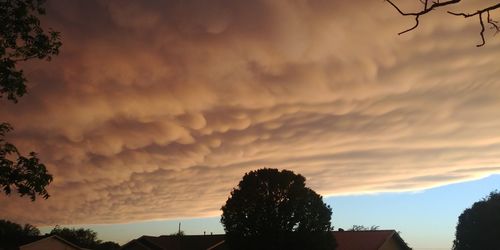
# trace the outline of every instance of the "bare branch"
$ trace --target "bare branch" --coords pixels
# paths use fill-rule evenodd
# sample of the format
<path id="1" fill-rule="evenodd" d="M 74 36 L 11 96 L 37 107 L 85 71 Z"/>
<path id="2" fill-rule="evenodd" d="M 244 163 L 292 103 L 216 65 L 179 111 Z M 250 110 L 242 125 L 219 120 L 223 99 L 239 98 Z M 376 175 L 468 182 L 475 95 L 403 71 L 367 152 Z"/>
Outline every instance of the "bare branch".
<path id="1" fill-rule="evenodd" d="M 431 11 L 436 8 L 460 2 L 462 0 L 451 0 L 443 2 L 438 2 L 440 1 L 433 2 L 429 7 L 428 4 L 428 0 L 422 1 L 424 0 L 420 0 L 424 6 L 423 10 L 419 12 L 404 12 L 394 3 L 390 0 L 385 0 L 391 4 L 401 15 L 406 16 L 415 16 L 415 25 L 412 27 L 408 29 L 398 33 L 398 35 L 400 35 L 410 31 L 418 27 L 419 23 L 419 20 L 420 16 L 425 14 Z"/>
<path id="2" fill-rule="evenodd" d="M 485 43 L 484 33 L 485 29 L 484 24 L 482 17 L 482 13 L 480 13 L 479 16 L 481 28 L 480 34 L 482 41 L 482 43 L 475 46 L 478 47 L 482 47 Z"/>
<path id="3" fill-rule="evenodd" d="M 419 17 L 421 16 L 416 16 L 415 19 L 415 25 L 408 29 L 400 32 L 397 34 L 399 35 L 403 34 L 412 30 L 418 27 L 419 23 Z"/>
<path id="4" fill-rule="evenodd" d="M 491 19 L 490 17 L 490 13 L 491 12 L 487 11 L 487 20 L 490 25 L 492 25 L 492 28 L 496 29 L 495 36 L 499 31 L 500 33 L 500 28 L 497 24 L 498 22 Z"/>
<path id="5" fill-rule="evenodd" d="M 475 12 L 467 14 L 468 13 L 459 13 L 448 11 L 448 13 L 454 15 L 459 16 L 463 16 L 465 18 L 472 17 L 470 16 L 480 15 L 481 13 L 488 12 L 495 9 L 500 8 L 500 3 L 495 4 L 497 5 L 493 5 L 489 7 L 479 10 L 478 10 Z"/>
<path id="6" fill-rule="evenodd" d="M 419 20 L 420 16 L 424 15 L 437 8 L 458 3 L 462 0 L 450 0 L 442 2 L 438 0 L 434 1 L 429 6 L 429 0 L 419 0 L 423 5 L 423 10 L 416 12 L 405 12 L 400 9 L 392 0 L 386 0 L 389 4 L 393 6 L 401 15 L 406 16 L 415 16 L 415 25 L 408 29 L 398 33 L 400 35 L 413 30 L 417 28 L 419 24 Z M 486 42 L 484 37 L 485 25 L 483 18 L 483 14 L 486 13 L 487 17 L 486 21 L 491 27 L 491 28 L 496 30 L 495 34 L 500 32 L 500 27 L 497 21 L 492 20 L 490 17 L 490 11 L 500 8 L 500 3 L 498 3 L 483 9 L 478 10 L 472 13 L 457 12 L 447 11 L 450 15 L 461 16 L 467 18 L 478 15 L 479 19 L 481 28 L 480 35 L 482 42 L 475 46 L 479 47 L 483 46 Z"/>
<path id="7" fill-rule="evenodd" d="M 404 12 L 395 4 L 390 0 L 385 0 L 388 2 L 402 15 L 407 16 L 416 16 L 425 14 L 437 8 L 452 4 L 455 4 L 461 2 L 461 0 L 451 0 L 443 2 L 438 2 L 440 1 L 433 2 L 428 8 L 427 6 L 428 4 L 426 0 L 424 3 L 424 8 L 422 11 L 416 12 Z"/>
<path id="8" fill-rule="evenodd" d="M 478 15 L 479 16 L 480 24 L 481 28 L 480 35 L 482 42 L 482 43 L 475 46 L 480 47 L 481 47 L 485 44 L 485 40 L 484 35 L 485 27 L 483 19 L 483 13 L 487 12 L 487 22 L 493 26 L 491 27 L 496 29 L 496 32 L 500 31 L 499 27 L 496 24 L 490 17 L 490 11 L 495 9 L 500 8 L 500 3 L 497 3 L 497 4 L 477 11 L 472 13 L 462 13 L 464 12 L 459 13 L 448 11 L 448 13 L 457 16 L 461 16 L 465 18 L 467 18 Z"/>

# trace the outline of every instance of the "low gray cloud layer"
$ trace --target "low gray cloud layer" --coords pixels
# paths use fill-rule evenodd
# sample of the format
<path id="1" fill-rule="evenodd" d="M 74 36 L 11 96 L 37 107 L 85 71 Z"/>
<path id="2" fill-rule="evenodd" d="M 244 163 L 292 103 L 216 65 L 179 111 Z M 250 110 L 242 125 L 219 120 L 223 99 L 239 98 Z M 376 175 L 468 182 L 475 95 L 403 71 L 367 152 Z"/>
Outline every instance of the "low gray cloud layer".
<path id="1" fill-rule="evenodd" d="M 0 212 L 10 220 L 40 224 L 109 223 L 168 218 L 218 215 L 230 191 L 246 171 L 263 167 L 287 168 L 307 177 L 308 184 L 323 195 L 421 189 L 484 176 L 500 170 L 500 87 L 499 76 L 500 40 L 489 35 L 486 47 L 478 49 L 474 46 L 479 38 L 477 22 L 436 14 L 426 17 L 417 31 L 401 36 L 395 34 L 413 23 L 399 15 L 384 1 L 240 1 L 230 0 L 208 1 L 86 1 L 49 1 L 47 24 L 63 33 L 62 54 L 50 62 L 35 62 L 24 65 L 30 84 L 30 93 L 18 104 L 2 103 L 1 118 L 13 124 L 16 129 L 11 138 L 21 149 L 37 151 L 55 177 L 49 189 L 52 198 L 33 202 L 15 197 L 0 197 Z"/>

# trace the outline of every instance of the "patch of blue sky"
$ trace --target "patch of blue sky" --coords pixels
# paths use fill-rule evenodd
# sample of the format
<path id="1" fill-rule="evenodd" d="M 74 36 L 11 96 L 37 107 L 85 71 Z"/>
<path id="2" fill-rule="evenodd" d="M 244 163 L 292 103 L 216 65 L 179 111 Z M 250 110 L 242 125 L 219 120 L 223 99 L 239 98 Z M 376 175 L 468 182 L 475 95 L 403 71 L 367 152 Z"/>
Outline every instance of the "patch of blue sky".
<path id="1" fill-rule="evenodd" d="M 325 202 L 331 206 L 333 210 L 332 222 L 336 230 L 339 228 L 348 229 L 355 225 L 363 225 L 368 227 L 375 225 L 383 229 L 394 229 L 401 232 L 401 236 L 407 241 L 414 250 L 433 250 L 450 249 L 454 238 L 455 228 L 459 216 L 463 210 L 469 207 L 475 202 L 485 197 L 492 191 L 500 188 L 500 175 L 493 175 L 486 178 L 429 189 L 417 192 L 387 193 L 326 197 Z M 97 232 L 100 239 L 113 241 L 123 244 L 142 235 L 167 235 L 177 232 L 179 221 L 182 229 L 186 234 L 195 234 L 212 233 L 217 234 L 224 233 L 219 216 L 210 218 L 178 219 L 103 225 L 63 225 L 69 227 L 80 227 L 89 228 Z M 41 227 L 42 234 L 50 231 L 52 227 Z"/>
<path id="2" fill-rule="evenodd" d="M 403 237 L 415 250 L 450 249 L 454 238 L 455 228 L 459 216 L 463 210 L 469 207 L 475 202 L 485 197 L 492 191 L 500 188 L 500 175 L 493 175 L 486 178 L 439 187 L 416 192 L 392 193 L 386 193 L 367 195 L 357 195 L 329 197 L 324 200 L 333 208 L 332 222 L 336 229 L 341 228 L 348 229 L 355 225 L 363 225 L 368 227 L 374 225 L 378 226 L 382 229 L 394 229 L 401 232 Z"/>

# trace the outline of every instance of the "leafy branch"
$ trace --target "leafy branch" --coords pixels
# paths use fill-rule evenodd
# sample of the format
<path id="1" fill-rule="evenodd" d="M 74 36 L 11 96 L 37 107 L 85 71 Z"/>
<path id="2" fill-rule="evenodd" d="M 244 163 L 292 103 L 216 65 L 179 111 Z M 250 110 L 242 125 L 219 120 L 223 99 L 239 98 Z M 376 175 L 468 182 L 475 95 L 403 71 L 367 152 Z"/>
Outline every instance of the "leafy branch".
<path id="1" fill-rule="evenodd" d="M 39 195 L 46 199 L 50 196 L 45 188 L 53 179 L 52 175 L 49 174 L 44 164 L 41 163 L 34 152 L 31 152 L 28 157 L 22 156 L 14 145 L 8 142 L 4 139 L 5 135 L 13 129 L 8 123 L 0 123 L 0 187 L 8 196 L 14 188 L 21 196 L 28 195 L 33 201 Z"/>
<path id="2" fill-rule="evenodd" d="M 0 99 L 4 98 L 17 104 L 18 99 L 27 93 L 26 83 L 27 81 L 22 70 L 16 67 L 18 62 L 34 59 L 41 59 L 50 60 L 53 55 L 57 55 L 62 44 L 59 32 L 50 30 L 46 33 L 42 28 L 38 16 L 45 14 L 44 4 L 46 0 L 0 0 Z M 45 165 L 41 163 L 36 153 L 32 152 L 26 156 L 21 155 L 17 148 L 5 139 L 6 134 L 13 129 L 11 124 L 0 122 L 0 190 L 9 195 L 14 189 L 22 196 L 28 196 L 33 200 L 39 195 L 46 199 L 50 196 L 45 188 L 54 178 L 47 172 Z"/>

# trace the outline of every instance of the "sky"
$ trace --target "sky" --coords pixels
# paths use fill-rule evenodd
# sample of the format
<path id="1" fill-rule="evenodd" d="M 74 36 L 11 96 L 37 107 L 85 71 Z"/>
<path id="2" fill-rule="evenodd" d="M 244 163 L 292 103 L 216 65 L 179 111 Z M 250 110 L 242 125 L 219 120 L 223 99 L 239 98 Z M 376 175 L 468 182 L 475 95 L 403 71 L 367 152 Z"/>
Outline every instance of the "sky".
<path id="1" fill-rule="evenodd" d="M 347 230 L 356 225 L 362 225 L 366 227 L 377 226 L 381 229 L 393 229 L 399 232 L 405 241 L 415 250 L 438 250 L 451 249 L 458 217 L 465 209 L 471 207 L 473 203 L 482 199 L 494 190 L 500 190 L 500 175 L 494 175 L 478 180 L 458 183 L 420 191 L 334 196 L 325 197 L 325 202 L 333 208 L 332 223 L 335 231 L 340 228 Z M 123 244 L 142 235 L 168 235 L 178 231 L 180 222 L 181 230 L 188 234 L 200 235 L 204 234 L 223 234 L 224 230 L 220 222 L 220 216 L 215 217 L 160 220 L 117 224 L 83 225 L 64 225 L 70 228 L 78 228 L 83 227 L 92 229 L 98 233 L 98 237 L 104 240 L 111 240 Z M 54 228 L 51 226 L 40 227 L 42 233 L 48 233 Z"/>
<path id="2" fill-rule="evenodd" d="M 178 0 L 174 1 L 48 0 L 44 25 L 61 32 L 63 46 L 59 55 L 49 62 L 31 61 L 21 65 L 29 82 L 29 93 L 16 104 L 1 100 L 0 117 L 15 127 L 9 138 L 23 152 L 36 151 L 55 178 L 48 190 L 52 197 L 32 202 L 25 198 L 0 196 L 0 212 L 5 219 L 42 226 L 69 225 L 118 224 L 186 218 L 216 218 L 231 190 L 246 172 L 263 167 L 289 169 L 306 177 L 308 186 L 326 197 L 357 197 L 370 194 L 374 203 L 392 202 L 390 194 L 401 195 L 410 202 L 415 191 L 480 179 L 500 172 L 500 62 L 500 39 L 486 30 L 487 45 L 478 49 L 475 45 L 480 42 L 478 21 L 460 18 L 436 12 L 422 18 L 418 29 L 399 37 L 397 33 L 411 26 L 414 20 L 401 16 L 384 1 L 293 0 L 287 1 L 255 0 Z M 464 1 L 460 9 L 473 10 L 496 1 Z M 412 9 L 420 6 L 408 4 L 401 7 Z"/>

